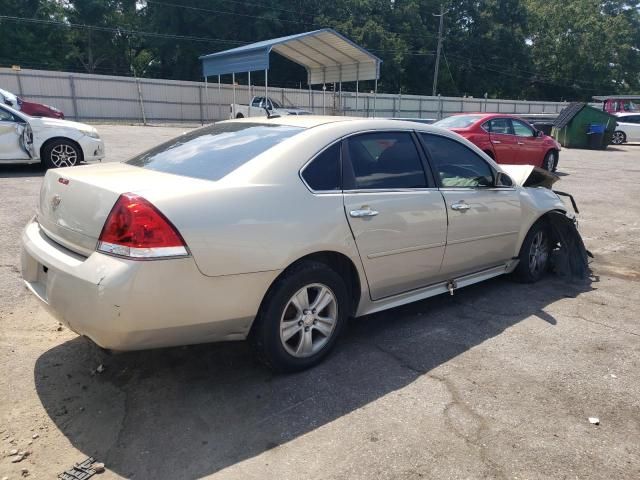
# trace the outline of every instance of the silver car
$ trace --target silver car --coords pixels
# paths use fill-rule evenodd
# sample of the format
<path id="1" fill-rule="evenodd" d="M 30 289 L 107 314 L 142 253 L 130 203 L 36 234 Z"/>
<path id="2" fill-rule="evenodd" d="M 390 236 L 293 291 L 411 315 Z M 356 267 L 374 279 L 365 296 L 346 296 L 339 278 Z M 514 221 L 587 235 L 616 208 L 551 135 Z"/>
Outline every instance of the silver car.
<path id="1" fill-rule="evenodd" d="M 412 122 L 336 117 L 291 116 L 227 121 L 195 130 L 124 162 L 51 170 L 45 176 L 36 215 L 23 232 L 22 273 L 27 286 L 60 322 L 104 348 L 120 351 L 249 338 L 261 358 L 276 370 L 298 370 L 317 364 L 333 347 L 348 318 L 373 313 L 457 289 L 487 279 L 512 272 L 526 282 L 538 281 L 548 268 L 552 252 L 563 247 L 559 225 L 575 229 L 563 201 L 548 187 L 556 177 L 525 165 L 499 166 L 472 144 L 450 131 Z"/>

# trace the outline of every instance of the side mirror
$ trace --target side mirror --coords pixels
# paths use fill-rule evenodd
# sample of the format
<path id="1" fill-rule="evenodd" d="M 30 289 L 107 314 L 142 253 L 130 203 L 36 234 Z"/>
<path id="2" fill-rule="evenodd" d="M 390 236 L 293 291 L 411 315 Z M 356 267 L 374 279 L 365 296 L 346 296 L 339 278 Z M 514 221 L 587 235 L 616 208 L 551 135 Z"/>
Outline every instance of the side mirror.
<path id="1" fill-rule="evenodd" d="M 536 130 L 536 137 L 540 138 L 544 136 L 544 132 L 541 130 Z"/>
<path id="2" fill-rule="evenodd" d="M 511 187 L 515 186 L 513 181 L 507 174 L 502 172 L 498 172 L 496 177 L 495 186 L 498 187 Z"/>

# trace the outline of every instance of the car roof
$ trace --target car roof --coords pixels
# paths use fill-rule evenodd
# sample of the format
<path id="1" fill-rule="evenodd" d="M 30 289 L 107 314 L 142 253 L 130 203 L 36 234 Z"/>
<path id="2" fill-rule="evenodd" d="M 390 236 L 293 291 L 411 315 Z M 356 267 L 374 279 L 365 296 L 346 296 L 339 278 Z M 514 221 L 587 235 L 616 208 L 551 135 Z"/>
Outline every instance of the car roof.
<path id="1" fill-rule="evenodd" d="M 503 113 L 491 112 L 493 113 L 479 112 L 465 112 L 461 113 L 457 113 L 449 116 L 451 117 L 456 116 L 477 116 L 481 119 L 488 119 L 492 118 L 501 117 L 513 118 L 522 120 L 521 116 L 515 114 Z"/>
<path id="2" fill-rule="evenodd" d="M 355 129 L 363 130 L 368 128 L 375 129 L 384 129 L 397 130 L 401 128 L 409 130 L 417 130 L 440 133 L 449 131 L 441 128 L 410 120 L 379 118 L 372 117 L 368 118 L 359 117 L 337 116 L 307 115 L 287 115 L 282 117 L 268 118 L 266 116 L 227 120 L 219 123 L 236 123 L 234 122 L 269 124 L 274 125 L 295 126 L 307 129 L 323 125 L 334 124 L 350 124 Z"/>

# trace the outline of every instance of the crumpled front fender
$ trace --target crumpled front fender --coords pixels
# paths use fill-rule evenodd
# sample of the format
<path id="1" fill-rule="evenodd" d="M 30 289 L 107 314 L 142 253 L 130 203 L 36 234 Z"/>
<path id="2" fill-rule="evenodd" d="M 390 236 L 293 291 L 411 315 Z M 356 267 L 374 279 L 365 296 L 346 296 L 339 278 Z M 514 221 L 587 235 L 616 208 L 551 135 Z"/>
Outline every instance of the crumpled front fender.
<path id="1" fill-rule="evenodd" d="M 590 272 L 588 261 L 588 257 L 592 256 L 587 250 L 577 228 L 577 223 L 573 215 L 555 211 L 551 211 L 546 216 L 548 221 L 555 247 L 552 252 L 551 261 L 552 268 L 554 272 L 561 277 L 576 280 L 585 280 L 589 278 Z"/>

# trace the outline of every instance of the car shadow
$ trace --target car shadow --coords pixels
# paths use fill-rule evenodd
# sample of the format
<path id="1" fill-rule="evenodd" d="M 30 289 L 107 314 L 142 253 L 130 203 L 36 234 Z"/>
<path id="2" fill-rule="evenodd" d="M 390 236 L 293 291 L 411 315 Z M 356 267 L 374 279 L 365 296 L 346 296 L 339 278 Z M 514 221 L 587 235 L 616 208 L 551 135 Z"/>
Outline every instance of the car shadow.
<path id="1" fill-rule="evenodd" d="M 39 163 L 38 164 L 18 165 L 0 165 L 0 178 L 8 178 L 31 177 L 40 177 L 45 175 L 45 171 Z"/>
<path id="2" fill-rule="evenodd" d="M 75 448 L 105 463 L 109 469 L 124 477 L 165 479 L 200 478 L 284 444 L 408 385 L 424 374 L 532 316 L 553 326 L 558 321 L 544 309 L 556 301 L 592 290 L 591 282 L 575 285 L 550 276 L 535 285 L 517 284 L 506 278 L 499 278 L 460 290 L 453 297 L 444 295 L 352 321 L 336 351 L 318 367 L 298 374 L 275 375 L 254 361 L 246 343 L 203 345 L 123 354 L 108 357 L 103 374 L 90 373 L 97 366 L 96 349 L 81 338 L 68 341 L 42 354 L 36 362 L 34 374 L 37 393 L 47 413 Z"/>

